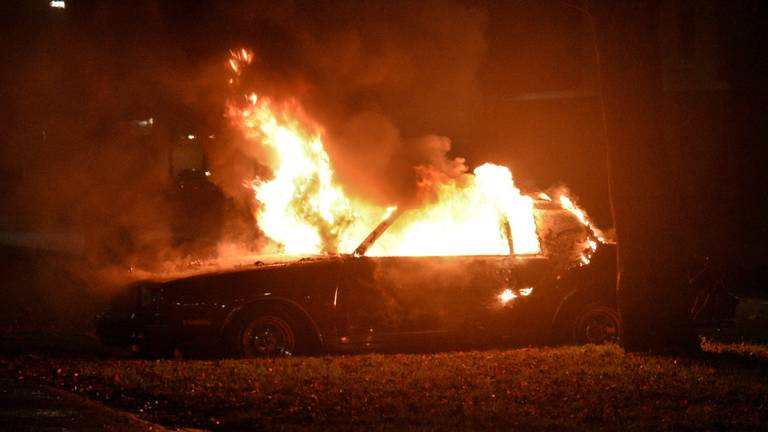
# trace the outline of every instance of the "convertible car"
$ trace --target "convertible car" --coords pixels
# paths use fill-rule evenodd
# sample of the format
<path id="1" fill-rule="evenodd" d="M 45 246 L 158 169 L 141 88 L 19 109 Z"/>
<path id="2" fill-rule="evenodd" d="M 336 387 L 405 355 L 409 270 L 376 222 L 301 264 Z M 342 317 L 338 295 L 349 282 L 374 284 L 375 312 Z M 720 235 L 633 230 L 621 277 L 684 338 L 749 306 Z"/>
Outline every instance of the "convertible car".
<path id="1" fill-rule="evenodd" d="M 353 254 L 307 257 L 290 262 L 267 264 L 259 262 L 248 267 L 197 274 L 169 280 L 142 281 L 131 285 L 97 321 L 97 329 L 104 344 L 130 347 L 148 356 L 168 355 L 176 351 L 242 357 L 275 356 L 338 352 L 478 348 L 514 344 L 549 343 L 599 343 L 617 340 L 619 323 L 615 295 L 615 246 L 600 242 L 586 266 L 545 253 L 533 255 L 407 257 L 403 256 L 365 256 L 368 250 L 393 222 L 385 221 L 371 233 Z M 568 214 L 552 210 L 547 217 L 568 218 Z"/>

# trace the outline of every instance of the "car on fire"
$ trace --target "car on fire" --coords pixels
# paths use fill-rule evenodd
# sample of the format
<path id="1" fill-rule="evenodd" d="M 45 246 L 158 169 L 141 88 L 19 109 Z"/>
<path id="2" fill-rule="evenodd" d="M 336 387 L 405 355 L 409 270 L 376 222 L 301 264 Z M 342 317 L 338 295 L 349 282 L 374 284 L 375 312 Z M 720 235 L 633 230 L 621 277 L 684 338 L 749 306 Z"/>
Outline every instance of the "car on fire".
<path id="1" fill-rule="evenodd" d="M 495 347 L 505 344 L 557 343 L 600 343 L 618 340 L 619 328 L 615 289 L 616 268 L 615 245 L 601 241 L 588 257 L 577 263 L 561 254 L 457 256 L 366 256 L 366 252 L 396 219 L 396 215 L 379 225 L 352 254 L 306 257 L 291 262 L 257 263 L 250 266 L 195 274 L 173 279 L 140 281 L 130 286 L 96 322 L 102 343 L 132 348 L 147 355 L 169 355 L 175 351 L 246 357 L 398 350 L 426 350 Z M 540 235 L 543 244 L 554 250 L 552 238 L 562 239 L 582 224 L 574 223 L 568 230 Z M 567 221 L 571 214 L 539 204 L 540 213 Z"/>

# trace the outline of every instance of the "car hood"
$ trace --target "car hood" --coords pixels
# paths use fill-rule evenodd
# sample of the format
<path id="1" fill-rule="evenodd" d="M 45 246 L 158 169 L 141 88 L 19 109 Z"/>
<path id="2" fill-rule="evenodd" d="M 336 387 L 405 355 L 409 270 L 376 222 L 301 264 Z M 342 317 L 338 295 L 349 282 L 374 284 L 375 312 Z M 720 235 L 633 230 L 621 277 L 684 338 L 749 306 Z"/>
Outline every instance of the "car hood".
<path id="1" fill-rule="evenodd" d="M 328 262 L 337 261 L 342 257 L 338 255 L 276 255 L 258 255 L 243 257 L 233 260 L 219 260 L 197 264 L 181 270 L 176 270 L 164 273 L 148 274 L 139 279 L 147 282 L 162 283 L 184 279 L 193 278 L 198 276 L 273 269 L 277 268 L 298 266 L 309 263 Z"/>

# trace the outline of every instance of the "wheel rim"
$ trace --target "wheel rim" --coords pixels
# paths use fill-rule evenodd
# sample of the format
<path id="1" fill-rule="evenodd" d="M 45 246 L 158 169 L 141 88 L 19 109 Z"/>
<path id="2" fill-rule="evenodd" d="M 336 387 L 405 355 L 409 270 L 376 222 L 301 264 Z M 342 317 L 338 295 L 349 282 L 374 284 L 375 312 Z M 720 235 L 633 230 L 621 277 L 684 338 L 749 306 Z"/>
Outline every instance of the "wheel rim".
<path id="1" fill-rule="evenodd" d="M 290 356 L 293 354 L 295 347 L 295 339 L 294 334 L 290 326 L 284 319 L 272 316 L 264 316 L 251 321 L 244 329 L 242 335 L 241 342 L 243 353 L 246 357 L 267 357 Z"/>
<path id="2" fill-rule="evenodd" d="M 599 344 L 610 343 L 618 343 L 619 339 L 619 325 L 618 318 L 613 310 L 606 308 L 596 308 L 585 313 L 580 320 L 580 325 L 578 326 L 580 339 L 585 343 Z"/>

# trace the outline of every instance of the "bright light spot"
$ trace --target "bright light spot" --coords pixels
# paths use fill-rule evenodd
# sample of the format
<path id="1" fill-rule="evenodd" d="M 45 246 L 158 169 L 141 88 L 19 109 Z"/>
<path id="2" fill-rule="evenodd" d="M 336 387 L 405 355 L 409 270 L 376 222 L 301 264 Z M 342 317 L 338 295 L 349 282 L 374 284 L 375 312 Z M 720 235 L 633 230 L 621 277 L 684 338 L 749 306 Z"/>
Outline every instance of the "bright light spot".
<path id="1" fill-rule="evenodd" d="M 382 217 L 382 221 L 385 220 L 389 219 L 392 215 L 397 209 L 397 206 L 391 206 L 386 208 L 384 216 Z"/>
<path id="2" fill-rule="evenodd" d="M 499 301 L 503 304 L 501 305 L 505 305 L 509 302 L 517 297 L 517 296 L 511 289 L 507 288 L 502 293 L 498 295 Z"/>
<path id="3" fill-rule="evenodd" d="M 209 171 L 205 171 L 205 173 L 204 173 L 206 177 L 207 177 L 211 176 L 211 172 Z"/>
<path id="4" fill-rule="evenodd" d="M 215 139 L 215 135 L 213 134 L 212 134 L 207 137 L 210 139 Z"/>
<path id="5" fill-rule="evenodd" d="M 154 119 L 150 117 L 150 118 L 143 120 L 141 120 L 137 121 L 138 126 L 143 127 L 149 127 L 153 125 L 154 123 Z"/>
<path id="6" fill-rule="evenodd" d="M 531 294 L 533 289 L 532 287 L 525 287 L 527 288 L 522 288 L 518 290 L 518 293 L 523 296 L 527 296 Z"/>
<path id="7" fill-rule="evenodd" d="M 189 140 L 193 140 L 196 139 L 196 136 L 192 134 L 188 134 L 190 135 L 187 135 L 187 137 Z"/>
<path id="8" fill-rule="evenodd" d="M 65 1 L 61 0 L 53 0 L 49 2 L 50 6 L 50 7 L 55 8 L 65 9 L 66 8 L 66 4 Z"/>

